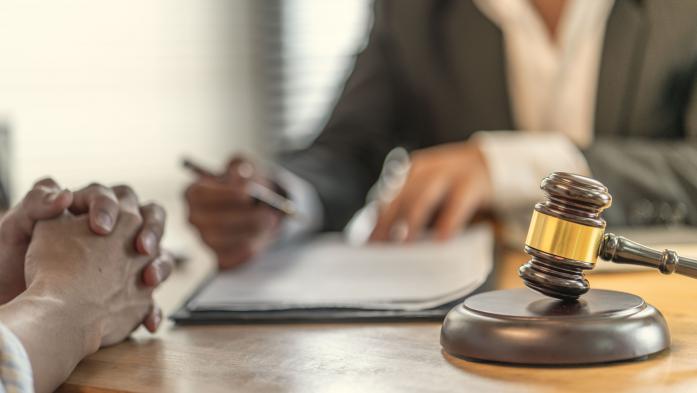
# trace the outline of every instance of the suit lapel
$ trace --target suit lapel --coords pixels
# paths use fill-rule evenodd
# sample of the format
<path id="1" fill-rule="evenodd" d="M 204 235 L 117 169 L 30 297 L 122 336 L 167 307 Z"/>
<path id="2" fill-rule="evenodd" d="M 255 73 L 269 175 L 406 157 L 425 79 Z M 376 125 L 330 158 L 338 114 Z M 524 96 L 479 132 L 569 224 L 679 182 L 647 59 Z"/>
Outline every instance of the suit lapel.
<path id="1" fill-rule="evenodd" d="M 603 48 L 598 80 L 595 120 L 595 132 L 599 135 L 617 134 L 626 131 L 628 118 L 633 102 L 634 94 L 643 61 L 642 57 L 644 52 L 648 27 L 645 21 L 644 9 L 640 2 L 632 0 L 617 0 L 608 20 Z"/>
<path id="2" fill-rule="evenodd" d="M 449 1 L 442 18 L 435 19 L 442 22 L 436 27 L 445 43 L 442 48 L 442 56 L 447 66 L 448 83 L 456 85 L 456 94 L 446 106 L 456 106 L 447 111 L 450 117 L 456 115 L 458 120 L 451 118 L 445 122 L 468 132 L 484 129 L 492 130 L 514 128 L 507 82 L 505 51 L 502 32 L 478 10 L 472 1 Z M 648 29 L 643 6 L 639 0 L 616 0 L 607 24 L 599 72 L 595 117 L 596 134 L 607 135 L 625 130 L 640 72 Z M 448 139 L 455 139 L 459 136 L 451 135 Z"/>
<path id="3" fill-rule="evenodd" d="M 451 1 L 444 9 L 442 17 L 435 19 L 439 21 L 436 28 L 441 36 L 435 38 L 444 42 L 440 49 L 450 86 L 444 88 L 453 92 L 453 107 L 448 111 L 449 115 L 458 118 L 450 124 L 458 124 L 459 131 L 469 133 L 479 130 L 513 129 L 508 92 L 502 32 L 478 10 L 472 1 Z M 452 139 L 461 139 L 463 135 L 451 135 Z"/>

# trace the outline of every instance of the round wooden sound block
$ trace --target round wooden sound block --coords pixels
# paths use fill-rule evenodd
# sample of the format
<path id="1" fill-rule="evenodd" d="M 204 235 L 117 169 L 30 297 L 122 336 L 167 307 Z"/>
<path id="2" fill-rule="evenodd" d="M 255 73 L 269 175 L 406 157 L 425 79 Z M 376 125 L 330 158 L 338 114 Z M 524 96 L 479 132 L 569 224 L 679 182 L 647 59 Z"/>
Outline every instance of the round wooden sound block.
<path id="1" fill-rule="evenodd" d="M 643 358 L 666 349 L 670 344 L 669 332 L 665 320 L 660 312 L 637 296 L 621 292 L 592 289 L 576 302 L 566 302 L 544 296 L 526 288 L 481 293 L 469 298 L 449 312 L 444 321 L 441 332 L 441 345 L 451 355 L 468 359 L 508 363 L 536 365 L 578 365 L 609 362 Z"/>

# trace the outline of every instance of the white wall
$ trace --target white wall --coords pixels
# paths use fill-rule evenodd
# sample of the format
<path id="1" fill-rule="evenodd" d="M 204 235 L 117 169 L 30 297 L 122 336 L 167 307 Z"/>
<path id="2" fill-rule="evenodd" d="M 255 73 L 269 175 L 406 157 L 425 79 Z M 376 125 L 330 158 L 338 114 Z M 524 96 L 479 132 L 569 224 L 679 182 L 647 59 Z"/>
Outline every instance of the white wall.
<path id="1" fill-rule="evenodd" d="M 207 163 L 220 165 L 231 151 L 255 148 L 254 91 L 251 75 L 251 0 L 0 0 L 0 123 L 3 118 L 11 124 L 13 189 L 14 197 L 23 194 L 36 178 L 50 174 L 67 186 L 74 187 L 96 180 L 108 183 L 125 182 L 132 184 L 143 197 L 160 200 L 170 213 L 168 244 L 181 248 L 194 237 L 183 232 L 185 225 L 181 192 L 190 177 L 179 168 L 179 158 L 187 153 Z"/>

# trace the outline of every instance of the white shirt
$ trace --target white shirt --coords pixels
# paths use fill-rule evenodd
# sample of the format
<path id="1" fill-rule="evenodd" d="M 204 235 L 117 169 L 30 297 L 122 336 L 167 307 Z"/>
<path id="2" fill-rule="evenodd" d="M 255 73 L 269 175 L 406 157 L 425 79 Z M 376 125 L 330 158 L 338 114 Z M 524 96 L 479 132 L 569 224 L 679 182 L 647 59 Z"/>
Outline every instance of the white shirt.
<path id="1" fill-rule="evenodd" d="M 598 75 L 606 25 L 614 0 L 568 0 L 557 27 L 557 42 L 553 42 L 547 28 L 529 0 L 474 0 L 477 7 L 503 31 L 507 76 L 516 127 L 519 131 L 503 133 L 481 132 L 476 136 L 488 164 L 495 194 L 494 207 L 500 210 L 514 209 L 523 206 L 530 206 L 539 199 L 539 181 L 553 171 L 564 171 L 590 175 L 587 163 L 579 149 L 590 145 L 593 139 L 593 131 Z"/>
<path id="2" fill-rule="evenodd" d="M 516 131 L 482 130 L 474 135 L 486 159 L 494 191 L 493 207 L 500 211 L 515 211 L 522 207 L 529 209 L 540 197 L 539 185 L 542 178 L 554 171 L 566 171 L 590 176 L 589 168 L 579 148 L 587 147 L 592 141 L 598 76 L 606 23 L 615 0 L 568 0 L 557 28 L 558 40 L 553 42 L 545 25 L 529 0 L 474 0 L 477 7 L 503 31 L 508 86 L 510 92 Z M 318 201 L 316 191 L 307 183 L 292 182 L 287 172 L 280 183 L 296 201 Z M 321 210 L 303 202 L 301 213 L 308 222 L 300 232 L 316 230 L 322 221 Z"/>

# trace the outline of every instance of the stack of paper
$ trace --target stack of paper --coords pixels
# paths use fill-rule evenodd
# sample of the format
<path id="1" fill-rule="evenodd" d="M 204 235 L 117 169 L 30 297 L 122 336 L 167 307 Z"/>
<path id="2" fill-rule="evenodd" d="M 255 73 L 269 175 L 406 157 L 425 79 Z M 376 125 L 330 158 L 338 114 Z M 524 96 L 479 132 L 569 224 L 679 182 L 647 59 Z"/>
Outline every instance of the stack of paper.
<path id="1" fill-rule="evenodd" d="M 483 284 L 493 266 L 493 236 L 490 226 L 482 225 L 472 228 L 448 242 L 421 241 L 409 244 L 386 244 L 358 246 L 348 245 L 340 234 L 324 235 L 304 244 L 274 250 L 234 270 L 220 273 L 199 294 L 189 301 L 187 308 L 192 311 L 257 311 L 340 308 L 380 310 L 422 310 L 437 307 L 465 296 Z"/>

